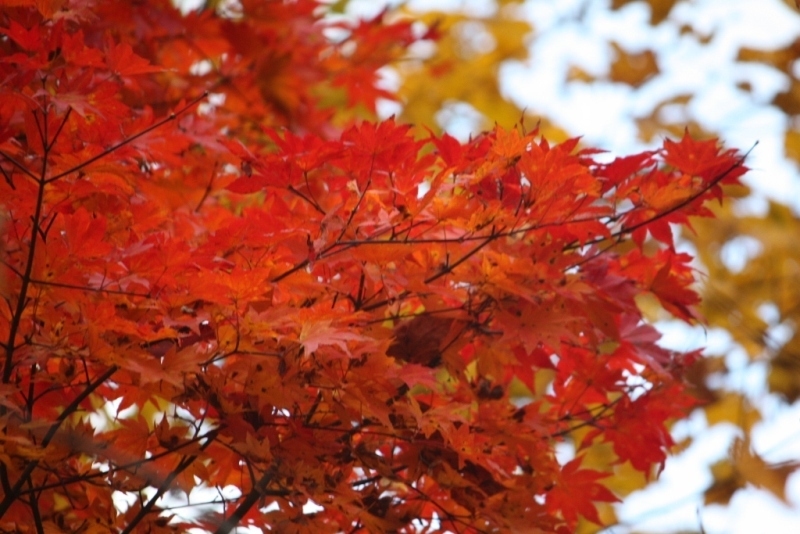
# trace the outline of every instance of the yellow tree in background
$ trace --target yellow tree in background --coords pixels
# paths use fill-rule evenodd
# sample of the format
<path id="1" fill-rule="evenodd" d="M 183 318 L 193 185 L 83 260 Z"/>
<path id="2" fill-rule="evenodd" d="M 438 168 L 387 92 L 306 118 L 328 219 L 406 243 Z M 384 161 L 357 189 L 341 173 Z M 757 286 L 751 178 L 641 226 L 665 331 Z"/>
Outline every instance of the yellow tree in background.
<path id="1" fill-rule="evenodd" d="M 403 81 L 399 94 L 407 104 L 403 110 L 403 119 L 414 124 L 423 124 L 431 117 L 444 114 L 442 121 L 447 123 L 447 114 L 457 114 L 459 106 L 477 114 L 477 126 L 483 129 L 495 122 L 502 125 L 514 125 L 522 116 L 522 111 L 502 94 L 498 74 L 501 63 L 511 60 L 525 60 L 528 56 L 526 41 L 532 30 L 532 26 L 517 15 L 518 1 L 500 0 L 494 15 L 479 16 L 461 12 L 432 11 L 414 14 L 414 18 L 436 27 L 440 35 L 434 50 L 402 63 L 397 67 Z"/>
<path id="2" fill-rule="evenodd" d="M 701 312 L 708 319 L 708 329 L 725 329 L 732 339 L 728 349 L 700 360 L 691 379 L 709 427 L 727 422 L 738 427 L 738 437 L 734 439 L 726 458 L 709 467 L 713 480 L 702 496 L 706 504 L 727 504 L 736 492 L 749 485 L 767 491 L 786 503 L 786 479 L 800 467 L 800 462 L 771 460 L 767 451 L 760 451 L 753 445 L 751 431 L 765 416 L 762 407 L 766 398 L 785 407 L 800 400 L 800 219 L 792 208 L 770 199 L 765 209 L 754 209 L 751 191 L 737 191 L 738 201 L 719 208 L 719 220 L 695 221 L 696 235 L 683 235 L 696 247 L 705 279 Z M 505 61 L 537 61 L 528 55 L 539 34 L 522 16 L 525 1 L 498 0 L 490 14 L 476 15 L 474 11 L 413 13 L 442 34 L 435 48 L 424 50 L 397 66 L 404 103 L 402 118 L 410 123 L 422 123 L 421 117 L 439 116 L 442 127 L 453 126 L 453 115 L 467 115 L 474 130 L 486 129 L 495 122 L 506 126 L 522 120 L 540 122 L 550 138 L 566 137 L 567 133 L 548 119 L 548 109 L 522 109 L 504 93 L 498 74 Z M 762 49 L 739 45 L 735 64 L 772 69 L 790 82 L 767 103 L 785 114 L 785 155 L 791 162 L 800 162 L 800 50 L 800 38 L 775 49 Z M 655 46 L 630 51 L 614 40 L 607 40 L 609 62 L 603 74 L 590 73 L 576 65 L 567 70 L 566 84 L 618 84 L 639 92 L 661 76 L 662 51 Z M 687 127 L 693 135 L 726 135 L 694 118 L 690 110 L 698 91 L 682 89 L 654 100 L 650 108 L 631 117 L 643 144 L 658 142 L 663 136 L 680 136 Z M 675 23 L 675 11 L 685 3 L 677 0 L 614 0 L 606 6 L 612 16 L 635 5 L 648 7 L 650 30 Z M 766 370 L 766 383 L 759 394 L 746 393 L 736 383 L 728 355 L 736 351 L 747 353 L 746 370 Z M 633 472 L 629 465 L 619 464 L 616 476 L 603 482 L 622 497 L 647 485 L 648 479 Z M 726 28 L 711 29 L 680 21 L 679 34 L 702 46 L 712 46 Z M 588 462 L 607 463 L 614 452 L 597 445 L 586 456 Z M 775 9 L 785 9 L 786 17 L 793 17 L 794 3 L 787 0 L 772 0 Z M 755 95 L 754 83 L 745 78 L 738 81 L 734 90 Z M 590 3 L 586 1 L 569 22 L 580 24 Z M 615 523 L 614 510 L 608 504 L 600 513 L 607 523 Z M 659 310 L 646 301 L 641 304 L 657 317 Z M 582 532 L 596 531 L 598 526 L 585 524 Z M 581 433 L 574 434 L 571 441 L 580 443 Z M 698 520 L 697 531 L 703 531 L 702 518 Z"/>

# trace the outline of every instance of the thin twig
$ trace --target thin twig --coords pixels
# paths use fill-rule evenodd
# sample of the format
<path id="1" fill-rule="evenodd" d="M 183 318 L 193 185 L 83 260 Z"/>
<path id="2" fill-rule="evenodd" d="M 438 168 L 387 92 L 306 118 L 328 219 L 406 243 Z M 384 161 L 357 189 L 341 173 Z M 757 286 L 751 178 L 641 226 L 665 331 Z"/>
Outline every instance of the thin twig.
<path id="1" fill-rule="evenodd" d="M 115 144 L 93 157 L 88 159 L 77 165 L 50 178 L 44 181 L 48 184 L 54 182 L 67 175 L 77 171 L 109 155 L 124 146 L 174 120 L 200 102 L 208 96 L 207 90 L 200 96 L 191 101 L 178 111 L 171 113 L 166 117 L 141 131 Z"/>
<path id="2" fill-rule="evenodd" d="M 270 468 L 265 471 L 260 479 L 256 482 L 247 495 L 239 504 L 232 514 L 225 519 L 219 526 L 214 534 L 228 534 L 236 528 L 242 519 L 247 513 L 265 493 L 267 486 L 271 483 L 277 472 L 277 467 L 274 463 Z"/>

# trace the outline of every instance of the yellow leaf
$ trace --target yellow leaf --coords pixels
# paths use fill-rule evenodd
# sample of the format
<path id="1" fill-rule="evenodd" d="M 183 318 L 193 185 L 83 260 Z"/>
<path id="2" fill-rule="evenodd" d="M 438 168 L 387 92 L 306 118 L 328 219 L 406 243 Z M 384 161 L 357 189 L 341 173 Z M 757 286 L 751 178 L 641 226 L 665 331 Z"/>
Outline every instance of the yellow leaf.
<path id="1" fill-rule="evenodd" d="M 800 337 L 796 332 L 791 340 L 782 346 L 778 353 L 770 362 L 770 368 L 768 378 L 769 390 L 781 394 L 788 402 L 793 403 L 800 397 Z"/>
<path id="2" fill-rule="evenodd" d="M 800 114 L 800 81 L 793 79 L 789 89 L 776 95 L 772 102 L 775 105 L 783 111 L 789 117 Z"/>
<path id="3" fill-rule="evenodd" d="M 711 504 L 727 504 L 735 492 L 745 485 L 739 476 L 730 460 L 727 458 L 718 462 L 711 466 L 711 473 L 714 478 L 714 482 L 706 491 L 704 495 L 704 501 L 706 505 Z"/>
<path id="4" fill-rule="evenodd" d="M 773 464 L 767 462 L 751 449 L 749 440 L 737 438 L 734 442 L 732 449 L 732 455 L 736 469 L 747 482 L 759 488 L 765 489 L 787 504 L 785 492 L 786 480 L 797 468 L 800 462 L 788 462 Z"/>
<path id="5" fill-rule="evenodd" d="M 800 162 L 800 132 L 794 129 L 786 131 L 784 142 L 784 147 L 786 155 L 790 158 Z"/>
<path id="6" fill-rule="evenodd" d="M 650 49 L 639 53 L 628 53 L 616 43 L 611 43 L 616 55 L 616 60 L 612 63 L 609 78 L 614 81 L 624 83 L 635 88 L 639 87 L 659 72 L 655 54 Z"/>
<path id="7" fill-rule="evenodd" d="M 707 421 L 710 427 L 725 422 L 732 423 L 742 428 L 745 432 L 749 432 L 754 424 L 761 420 L 761 415 L 759 411 L 750 405 L 748 401 L 739 393 L 727 391 L 723 393 L 719 399 L 705 407 L 705 412 Z"/>
<path id="8" fill-rule="evenodd" d="M 758 50 L 745 47 L 740 49 L 737 57 L 737 61 L 746 62 L 754 62 L 765 63 L 785 72 L 790 70 L 793 63 L 800 53 L 800 39 L 783 48 L 772 50 Z"/>
<path id="9" fill-rule="evenodd" d="M 335 2 L 327 6 L 328 12 L 336 14 L 344 14 L 348 5 L 350 0 L 336 0 Z"/>
<path id="10" fill-rule="evenodd" d="M 596 524 L 581 517 L 576 530 L 576 534 L 595 534 L 600 532 L 607 531 L 607 525 L 613 525 L 618 522 L 613 503 L 595 502 L 594 505 L 596 507 L 600 520 L 600 524 Z M 603 485 L 608 485 L 606 480 Z"/>
<path id="11" fill-rule="evenodd" d="M 535 398 L 542 398 L 546 393 L 556 375 L 556 371 L 548 369 L 538 369 L 534 376 L 534 382 L 535 390 L 533 393 Z"/>
<path id="12" fill-rule="evenodd" d="M 414 124 L 430 124 L 432 117 L 440 116 L 440 122 L 445 122 L 447 112 L 453 117 L 473 120 L 477 115 L 477 123 L 471 128 L 473 133 L 490 128 L 494 124 L 510 127 L 520 122 L 525 116 L 524 111 L 504 96 L 501 90 L 498 75 L 501 64 L 509 60 L 525 60 L 528 55 L 527 39 L 532 29 L 529 23 L 518 18 L 514 9 L 500 9 L 497 15 L 490 17 L 477 17 L 461 13 L 432 12 L 408 14 L 429 26 L 435 23 L 442 36 L 428 56 L 422 60 L 407 61 L 395 67 L 401 79 L 399 95 L 406 104 L 402 114 L 403 121 Z M 531 114 L 539 124 L 540 133 L 558 143 L 568 138 L 566 132 L 550 123 L 547 119 Z"/>
<path id="13" fill-rule="evenodd" d="M 579 67 L 574 65 L 569 68 L 567 75 L 567 82 L 573 82 L 577 81 L 586 83 L 590 83 L 595 81 L 596 77 Z"/>

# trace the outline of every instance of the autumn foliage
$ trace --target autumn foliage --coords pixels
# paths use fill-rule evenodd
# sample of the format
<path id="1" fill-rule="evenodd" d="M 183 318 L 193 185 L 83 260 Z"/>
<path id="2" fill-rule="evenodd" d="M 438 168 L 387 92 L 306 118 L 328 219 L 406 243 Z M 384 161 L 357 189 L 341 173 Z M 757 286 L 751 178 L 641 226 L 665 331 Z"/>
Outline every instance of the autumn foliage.
<path id="1" fill-rule="evenodd" d="M 661 149 L 611 160 L 572 141 L 551 145 L 534 130 L 494 128 L 464 143 L 393 121 L 369 121 L 378 99 L 394 96 L 376 85 L 379 68 L 401 58 L 411 43 L 437 33 L 385 15 L 358 23 L 328 17 L 317 2 L 245 1 L 182 14 L 165 1 L 109 2 L 5 1 L 0 21 L 0 202 L 3 206 L 0 421 L 0 530 L 33 532 L 230 532 L 239 524 L 279 532 L 573 532 L 579 519 L 601 522 L 594 503 L 617 500 L 602 480 L 623 463 L 651 475 L 672 444 L 666 425 L 693 404 L 682 376 L 697 354 L 678 354 L 659 348 L 656 329 L 643 318 L 639 300 L 654 297 L 666 311 L 690 323 L 698 320 L 691 257 L 675 251 L 671 225 L 710 214 L 706 205 L 744 173 L 741 156 L 710 141 L 665 141 Z M 582 455 L 559 461 L 554 446 L 568 439 L 581 449 L 600 442 L 611 444 L 617 460 L 601 470 L 582 467 Z"/>

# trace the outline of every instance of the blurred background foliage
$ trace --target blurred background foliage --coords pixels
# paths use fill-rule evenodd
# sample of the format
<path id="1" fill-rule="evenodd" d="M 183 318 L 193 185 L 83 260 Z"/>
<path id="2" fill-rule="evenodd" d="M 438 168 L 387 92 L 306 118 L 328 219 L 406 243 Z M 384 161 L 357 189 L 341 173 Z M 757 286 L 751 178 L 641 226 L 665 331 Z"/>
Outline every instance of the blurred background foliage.
<path id="1" fill-rule="evenodd" d="M 796 180 L 800 157 L 800 35 L 770 39 L 773 28 L 754 19 L 747 38 L 736 38 L 729 25 L 746 23 L 733 17 L 717 20 L 687 16 L 687 5 L 737 4 L 712 0 L 586 0 L 566 2 L 572 7 L 555 13 L 559 19 L 549 27 L 568 25 L 578 34 L 591 32 L 590 15 L 614 22 L 616 16 L 639 22 L 629 30 L 646 36 L 635 46 L 626 45 L 628 35 L 603 35 L 586 54 L 601 61 L 576 61 L 549 75 L 560 76 L 563 90 L 587 89 L 595 92 L 594 111 L 603 112 L 609 88 L 620 88 L 636 104 L 627 119 L 633 129 L 633 139 L 615 139 L 616 131 L 594 136 L 590 144 L 602 146 L 605 139 L 613 149 L 632 143 L 627 152 L 688 132 L 699 137 L 715 136 L 744 151 L 761 139 L 747 165 L 760 153 L 774 153 L 783 167 L 774 170 L 769 162 L 749 173 L 753 189 L 729 191 L 737 199 L 718 208 L 718 219 L 693 221 L 696 235 L 683 235 L 683 246 L 696 254 L 704 298 L 701 311 L 708 321 L 707 330 L 688 332 L 686 338 L 710 347 L 688 378 L 703 404 L 679 433 L 683 450 L 718 425 L 728 425 L 728 450 L 708 466 L 702 496 L 687 489 L 686 498 L 699 497 L 695 532 L 705 532 L 702 506 L 726 505 L 745 488 L 760 488 L 788 506 L 800 507 L 786 498 L 787 479 L 798 471 L 800 457 L 782 442 L 763 451 L 756 433 L 799 404 L 800 391 L 800 198 L 774 198 L 776 188 L 760 187 L 775 180 Z M 410 15 L 441 36 L 435 43 L 426 42 L 386 74 L 386 83 L 399 93 L 401 103 L 386 107 L 406 122 L 431 127 L 430 117 L 436 117 L 439 127 L 463 138 L 497 123 L 509 127 L 522 122 L 529 127 L 538 124 L 545 137 L 556 142 L 591 130 L 597 115 L 592 112 L 566 126 L 558 124 L 564 110 L 527 108 L 504 85 L 508 65 L 536 66 L 536 48 L 549 46 L 549 32 L 537 30 L 535 13 L 547 13 L 547 2 L 517 0 L 443 1 L 411 2 L 397 6 L 390 16 Z M 666 34 L 672 35 L 672 43 L 690 44 L 700 57 L 704 51 L 727 50 L 732 75 L 723 79 L 731 93 L 774 117 L 768 130 L 740 127 L 734 137 L 723 125 L 737 121 L 742 109 L 726 109 L 726 100 L 709 99 L 704 83 L 668 83 L 676 71 L 693 73 L 701 80 L 703 66 L 689 60 L 675 68 Z M 623 463 L 607 485 L 623 497 L 645 487 L 649 482 Z M 759 4 L 800 28 L 800 20 L 793 1 L 759 0 Z M 614 458 L 611 449 L 598 446 L 587 457 L 603 465 Z M 626 526 L 610 505 L 601 514 L 617 533 Z M 340 0 L 331 6 L 332 12 L 358 12 L 357 0 Z M 794 440 L 800 442 L 800 424 L 793 415 Z M 526 90 L 535 93 L 541 88 L 534 76 Z M 597 526 L 586 523 L 580 532 L 597 532 Z M 654 515 L 671 513 L 669 501 Z M 735 145 L 746 138 L 751 146 Z"/>

